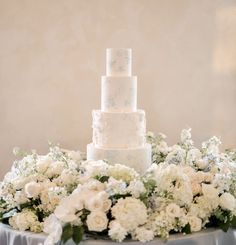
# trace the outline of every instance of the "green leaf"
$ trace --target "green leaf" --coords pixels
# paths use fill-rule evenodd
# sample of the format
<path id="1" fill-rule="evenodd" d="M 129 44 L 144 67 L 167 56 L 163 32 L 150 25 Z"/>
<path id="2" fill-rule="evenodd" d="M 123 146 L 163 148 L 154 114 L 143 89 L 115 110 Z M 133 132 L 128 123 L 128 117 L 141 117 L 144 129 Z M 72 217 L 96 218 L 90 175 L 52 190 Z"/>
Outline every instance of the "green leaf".
<path id="1" fill-rule="evenodd" d="M 73 233 L 72 238 L 75 244 L 78 245 L 81 241 L 83 237 L 83 232 L 84 234 L 83 228 L 80 226 L 74 226 L 73 229 Z"/>
<path id="2" fill-rule="evenodd" d="M 64 242 L 62 243 L 66 243 L 70 238 L 72 238 L 73 233 L 72 226 L 70 224 L 66 224 L 63 228 L 63 229 L 61 240 Z"/>
<path id="3" fill-rule="evenodd" d="M 184 227 L 183 226 L 182 232 L 186 234 L 190 234 L 191 232 L 191 227 L 189 223 Z"/>
<path id="4" fill-rule="evenodd" d="M 101 182 L 104 183 L 108 181 L 109 177 L 110 176 L 96 176 L 95 178 Z"/>
<path id="5" fill-rule="evenodd" d="M 231 226 L 232 228 L 236 228 L 236 216 L 233 216 L 232 220 L 231 221 Z"/>
<path id="6" fill-rule="evenodd" d="M 12 217 L 16 212 L 17 214 L 17 209 L 13 209 L 11 210 L 6 213 L 2 214 L 1 219 L 2 220 L 7 220 Z"/>

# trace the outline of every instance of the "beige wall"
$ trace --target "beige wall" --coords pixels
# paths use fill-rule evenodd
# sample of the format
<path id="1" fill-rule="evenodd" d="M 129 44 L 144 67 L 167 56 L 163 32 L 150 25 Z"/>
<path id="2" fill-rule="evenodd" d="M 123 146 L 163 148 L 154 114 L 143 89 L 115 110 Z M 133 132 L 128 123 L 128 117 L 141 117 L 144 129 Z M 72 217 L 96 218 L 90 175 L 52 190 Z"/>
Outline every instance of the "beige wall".
<path id="1" fill-rule="evenodd" d="M 129 47 L 133 49 L 134 59 L 133 68 L 139 79 L 138 93 L 139 107 L 145 109 L 147 114 L 148 129 L 157 132 L 161 131 L 167 134 L 171 143 L 177 140 L 181 128 L 191 126 L 197 143 L 214 134 L 220 136 L 226 147 L 236 146 L 236 1 L 229 0 L 69 0 L 0 0 L 0 162 L 1 170 L 0 177 L 9 169 L 13 159 L 12 148 L 17 145 L 26 150 L 36 149 L 41 153 L 46 152 L 48 140 L 59 143 L 65 148 L 85 150 L 86 144 L 91 141 L 91 110 L 100 107 L 100 77 L 105 72 L 105 47 Z"/>

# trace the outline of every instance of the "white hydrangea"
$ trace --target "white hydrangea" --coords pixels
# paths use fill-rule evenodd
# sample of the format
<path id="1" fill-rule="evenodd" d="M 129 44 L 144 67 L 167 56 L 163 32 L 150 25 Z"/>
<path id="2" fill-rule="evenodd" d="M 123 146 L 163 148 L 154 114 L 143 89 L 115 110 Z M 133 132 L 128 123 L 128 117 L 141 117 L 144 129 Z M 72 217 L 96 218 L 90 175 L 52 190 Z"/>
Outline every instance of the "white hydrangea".
<path id="1" fill-rule="evenodd" d="M 137 227 L 133 233 L 132 231 L 132 238 L 135 240 L 137 240 L 143 243 L 148 242 L 154 239 L 154 232 L 151 230 L 149 230 L 144 227 Z"/>
<path id="2" fill-rule="evenodd" d="M 112 215 L 115 219 L 116 221 L 120 223 L 122 227 L 124 227 L 127 231 L 131 231 L 138 227 L 139 225 L 143 225 L 147 220 L 147 209 L 143 202 L 138 199 L 136 199 L 131 197 L 127 197 L 124 199 L 119 199 L 117 203 L 112 207 Z"/>
<path id="3" fill-rule="evenodd" d="M 22 231 L 29 230 L 35 232 L 40 232 L 42 228 L 42 226 L 38 219 L 37 215 L 32 211 L 28 209 L 24 209 L 23 211 L 12 216 L 9 220 L 9 224 L 15 229 Z"/>
<path id="4" fill-rule="evenodd" d="M 119 222 L 112 220 L 109 224 L 109 229 L 108 234 L 112 240 L 119 241 L 117 242 L 122 242 L 126 237 L 128 233 L 126 229 L 121 226 Z"/>

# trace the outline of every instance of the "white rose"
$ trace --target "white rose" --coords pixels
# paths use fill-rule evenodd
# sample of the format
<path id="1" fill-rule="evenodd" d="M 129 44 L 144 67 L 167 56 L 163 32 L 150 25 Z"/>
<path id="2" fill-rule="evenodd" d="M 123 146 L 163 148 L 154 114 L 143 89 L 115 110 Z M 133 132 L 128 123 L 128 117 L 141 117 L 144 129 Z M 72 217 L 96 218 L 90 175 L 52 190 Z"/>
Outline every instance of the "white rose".
<path id="1" fill-rule="evenodd" d="M 77 212 L 80 211 L 84 208 L 82 207 L 84 207 L 81 199 L 79 193 L 72 193 L 71 195 L 62 199 L 61 200 L 59 204 L 56 208 L 54 212 L 57 218 L 64 222 L 74 222 L 77 220 L 78 220 L 80 213 Z"/>
<path id="2" fill-rule="evenodd" d="M 90 211 L 101 211 L 106 212 L 110 209 L 111 205 L 111 199 L 110 201 L 109 196 L 105 191 L 101 191 L 103 192 L 100 192 L 93 197 L 89 198 L 86 203 L 86 208 Z"/>
<path id="3" fill-rule="evenodd" d="M 41 185 L 38 183 L 34 181 L 30 182 L 25 185 L 25 192 L 28 198 L 34 198 L 38 197 L 38 196 L 40 193 L 41 189 Z"/>
<path id="4" fill-rule="evenodd" d="M 236 205 L 236 201 L 234 197 L 234 196 L 229 193 L 225 192 L 227 193 L 223 193 L 220 197 L 220 205 L 222 209 L 227 210 L 233 211 Z"/>
<path id="5" fill-rule="evenodd" d="M 209 184 L 202 184 L 202 189 L 203 195 L 207 197 L 208 199 L 217 200 L 218 200 L 219 194 L 219 192 L 213 185 Z"/>
<path id="6" fill-rule="evenodd" d="M 181 210 L 179 206 L 174 203 L 169 204 L 166 208 L 166 212 L 169 217 L 177 218 L 181 216 Z"/>
<path id="7" fill-rule="evenodd" d="M 201 230 L 202 226 L 202 220 L 199 218 L 195 216 L 189 216 L 188 219 L 188 223 L 190 224 L 191 230 L 192 232 L 196 232 Z"/>
<path id="8" fill-rule="evenodd" d="M 100 232 L 106 229 L 107 229 L 108 220 L 106 215 L 105 213 L 100 211 L 95 211 L 97 212 L 92 212 L 87 216 L 87 220 L 86 222 L 89 230 L 91 231 L 95 231 Z"/>
<path id="9" fill-rule="evenodd" d="M 209 164 L 207 159 L 198 159 L 200 160 L 196 161 L 196 166 L 200 169 L 205 169 Z"/>
<path id="10" fill-rule="evenodd" d="M 131 181 L 127 189 L 127 191 L 131 193 L 133 197 L 134 196 L 136 198 L 137 198 L 141 195 L 139 194 L 146 192 L 146 188 L 144 186 L 143 182 L 139 180 L 135 180 Z"/>
<path id="11" fill-rule="evenodd" d="M 119 223 L 120 222 L 115 221 L 111 221 L 109 225 L 109 229 L 110 227 L 108 234 L 111 238 L 111 239 L 116 241 L 121 242 L 124 240 L 128 233 L 127 233 L 126 229 L 123 228 Z"/>

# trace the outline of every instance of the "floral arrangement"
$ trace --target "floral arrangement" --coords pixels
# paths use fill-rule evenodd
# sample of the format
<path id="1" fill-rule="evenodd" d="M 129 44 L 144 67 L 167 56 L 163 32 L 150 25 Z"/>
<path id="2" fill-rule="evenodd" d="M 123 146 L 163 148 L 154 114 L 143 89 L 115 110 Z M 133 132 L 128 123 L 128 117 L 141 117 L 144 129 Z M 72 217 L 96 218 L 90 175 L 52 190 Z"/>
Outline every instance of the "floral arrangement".
<path id="1" fill-rule="evenodd" d="M 213 137 L 203 143 L 200 149 L 195 147 L 191 137 L 191 129 L 186 129 L 181 132 L 181 138 L 178 144 L 170 146 L 166 143 L 164 134 L 160 134 L 156 136 L 152 133 L 148 133 L 147 138 L 152 147 L 152 155 L 153 163 L 143 175 L 138 174 L 135 170 L 120 164 L 109 165 L 105 160 L 95 161 L 86 161 L 82 152 L 66 151 L 56 146 L 51 146 L 48 155 L 41 156 L 34 152 L 30 154 L 25 154 L 17 150 L 18 155 L 25 155 L 21 160 L 15 161 L 11 170 L 0 184 L 0 218 L 2 222 L 10 224 L 14 228 L 22 231 L 27 230 L 38 232 L 43 231 L 48 234 L 45 245 L 54 244 L 61 240 L 64 244 L 71 238 L 77 245 L 85 237 L 100 237 L 109 236 L 112 240 L 120 242 L 127 238 L 144 242 L 150 241 L 156 237 L 167 239 L 171 233 L 181 232 L 186 233 L 195 232 L 207 227 L 219 227 L 226 231 L 231 227 L 236 227 L 236 150 L 228 150 L 223 153 L 219 151 L 220 139 Z"/>

